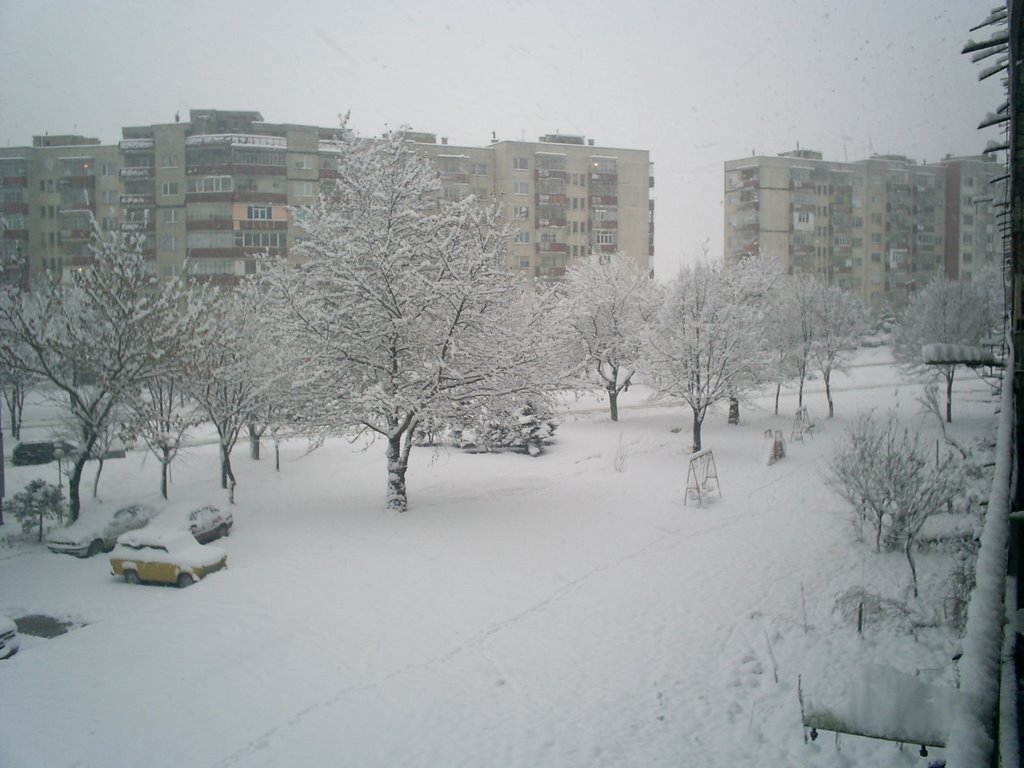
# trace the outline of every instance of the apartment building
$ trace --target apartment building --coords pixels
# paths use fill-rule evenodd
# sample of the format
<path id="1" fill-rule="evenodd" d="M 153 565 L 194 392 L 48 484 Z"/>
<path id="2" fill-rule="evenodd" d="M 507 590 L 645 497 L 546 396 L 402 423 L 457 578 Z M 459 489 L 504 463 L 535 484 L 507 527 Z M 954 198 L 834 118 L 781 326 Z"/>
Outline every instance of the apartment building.
<path id="1" fill-rule="evenodd" d="M 117 145 L 101 145 L 98 139 L 75 136 L 36 136 L 32 147 L 0 149 L 0 191 L 3 207 L 2 264 L 22 260 L 27 269 L 16 276 L 21 283 L 41 274 L 60 275 L 90 263 L 89 240 L 93 216 L 108 231 L 119 228 L 140 238 L 157 274 L 172 276 L 184 268 L 211 281 L 229 284 L 255 269 L 256 254 L 292 255 L 298 233 L 288 210 L 312 202 L 323 183 L 337 177 L 336 128 L 268 123 L 255 111 L 192 110 L 186 121 L 123 128 Z M 442 196 L 458 200 L 472 193 L 485 202 L 496 198 L 517 229 L 507 264 L 540 279 L 558 279 L 571 262 L 588 254 L 624 251 L 649 271 L 653 254 L 653 176 L 647 151 L 600 148 L 578 136 L 551 135 L 534 142 L 494 141 L 483 147 L 455 147 L 431 134 L 406 132 L 405 139 L 438 167 Z"/>
<path id="2" fill-rule="evenodd" d="M 905 307 L 911 294 L 936 276 L 969 277 L 985 264 L 1000 264 L 995 233 L 995 205 L 1002 193 L 995 181 L 1001 175 L 998 163 L 986 157 L 948 158 L 935 164 L 919 164 L 901 155 L 881 155 L 853 163 L 825 161 L 816 151 L 798 150 L 775 156 L 755 156 L 725 163 L 725 261 L 733 262 L 747 254 L 762 253 L 778 257 L 790 272 L 810 272 L 859 295 L 874 313 Z"/>
<path id="3" fill-rule="evenodd" d="M 116 147 L 100 145 L 99 140 L 75 135 L 35 136 L 31 147 L 0 149 L 0 265 L 4 280 L 27 286 L 31 275 L 48 270 L 55 273 L 89 263 L 89 242 L 93 217 L 109 228 L 118 226 L 120 210 L 119 154 Z"/>
<path id="4" fill-rule="evenodd" d="M 471 193 L 483 200 L 497 199 L 516 228 L 508 265 L 540 279 L 559 279 L 573 262 L 590 254 L 609 254 L 619 251 L 634 259 L 643 270 L 650 272 L 653 266 L 654 202 L 651 194 L 655 178 L 647 150 L 603 148 L 582 136 L 553 134 L 540 137 L 537 142 L 494 140 L 486 147 L 451 146 L 443 136 L 439 142 L 434 134 L 408 133 L 417 151 L 430 158 L 438 166 L 444 198 L 460 199 Z"/>

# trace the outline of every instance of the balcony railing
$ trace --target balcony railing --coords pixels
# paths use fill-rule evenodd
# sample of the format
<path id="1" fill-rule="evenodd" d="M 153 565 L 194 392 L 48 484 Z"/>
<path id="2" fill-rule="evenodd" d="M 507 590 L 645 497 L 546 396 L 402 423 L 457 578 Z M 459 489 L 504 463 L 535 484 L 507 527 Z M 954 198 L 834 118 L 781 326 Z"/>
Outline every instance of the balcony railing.
<path id="1" fill-rule="evenodd" d="M 121 206 L 132 207 L 146 207 L 155 205 L 155 195 L 129 194 L 131 195 L 121 195 L 120 200 Z"/>
<path id="2" fill-rule="evenodd" d="M 140 166 L 136 167 L 124 167 L 120 168 L 119 173 L 120 178 L 125 179 L 137 180 L 142 179 L 152 179 L 154 175 L 154 169 L 150 166 Z"/>
<path id="3" fill-rule="evenodd" d="M 119 149 L 123 152 L 152 151 L 156 145 L 154 139 L 150 138 L 133 138 L 131 139 L 122 139 L 119 143 Z"/>

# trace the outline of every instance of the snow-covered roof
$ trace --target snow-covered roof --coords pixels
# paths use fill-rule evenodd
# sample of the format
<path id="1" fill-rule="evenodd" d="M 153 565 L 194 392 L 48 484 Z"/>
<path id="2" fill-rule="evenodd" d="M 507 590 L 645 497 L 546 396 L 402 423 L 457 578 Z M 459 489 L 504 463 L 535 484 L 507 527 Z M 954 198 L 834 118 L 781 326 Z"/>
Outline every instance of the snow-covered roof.
<path id="1" fill-rule="evenodd" d="M 943 365 L 962 364 L 970 366 L 985 365 L 1001 365 L 1000 361 L 994 356 L 992 352 L 983 348 L 956 344 L 933 343 L 922 346 L 922 354 L 923 362 L 928 365 Z"/>

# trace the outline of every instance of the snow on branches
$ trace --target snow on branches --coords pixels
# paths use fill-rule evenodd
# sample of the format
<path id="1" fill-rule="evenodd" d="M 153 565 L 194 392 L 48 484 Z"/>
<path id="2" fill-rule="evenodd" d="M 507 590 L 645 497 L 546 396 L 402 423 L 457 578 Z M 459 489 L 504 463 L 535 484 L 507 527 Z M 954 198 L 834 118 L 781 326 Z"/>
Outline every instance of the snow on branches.
<path id="1" fill-rule="evenodd" d="M 464 416 L 465 405 L 481 406 L 514 396 L 545 397 L 539 378 L 550 343 L 543 317 L 523 280 L 503 266 L 510 231 L 500 223 L 497 207 L 480 205 L 473 198 L 457 201 L 439 199 L 436 173 L 428 161 L 412 153 L 399 136 L 372 142 L 347 135 L 339 140 L 339 180 L 298 216 L 305 236 L 296 249 L 304 261 L 298 268 L 283 263 L 273 265 L 262 274 L 272 332 L 292 354 L 293 396 L 289 411 L 310 428 L 340 434 L 356 429 L 369 430 L 387 441 L 388 507 L 402 512 L 407 508 L 405 478 L 414 430 L 423 422 L 442 423 L 451 415 Z"/>

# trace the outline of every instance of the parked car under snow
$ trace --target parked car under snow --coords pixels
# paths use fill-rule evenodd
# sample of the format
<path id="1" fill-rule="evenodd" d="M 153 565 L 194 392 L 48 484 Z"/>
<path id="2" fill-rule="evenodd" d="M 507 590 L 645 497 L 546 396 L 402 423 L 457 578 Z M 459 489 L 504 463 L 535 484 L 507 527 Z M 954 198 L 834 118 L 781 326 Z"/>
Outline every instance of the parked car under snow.
<path id="1" fill-rule="evenodd" d="M 214 546 L 199 544 L 190 532 L 152 527 L 129 532 L 120 536 L 110 558 L 112 574 L 121 576 L 130 584 L 145 582 L 169 584 L 185 587 L 211 573 L 226 567 L 227 555 L 224 550 Z"/>
<path id="2" fill-rule="evenodd" d="M 4 616 L 0 616 L 0 660 L 8 658 L 14 655 L 18 650 L 20 646 L 20 640 L 17 633 L 17 627 L 14 621 Z"/>
<path id="3" fill-rule="evenodd" d="M 233 515 L 212 505 L 185 505 L 178 503 L 163 509 L 152 524 L 161 528 L 185 530 L 190 531 L 199 543 L 204 544 L 219 538 L 228 536 L 233 525 Z"/>
<path id="4" fill-rule="evenodd" d="M 142 504 L 132 504 L 114 509 L 96 506 L 83 509 L 79 519 L 69 526 L 51 531 L 47 536 L 46 545 L 52 552 L 69 554 L 84 557 L 95 555 L 102 551 L 110 551 L 115 545 L 119 535 L 145 526 L 158 512 L 157 508 Z"/>

